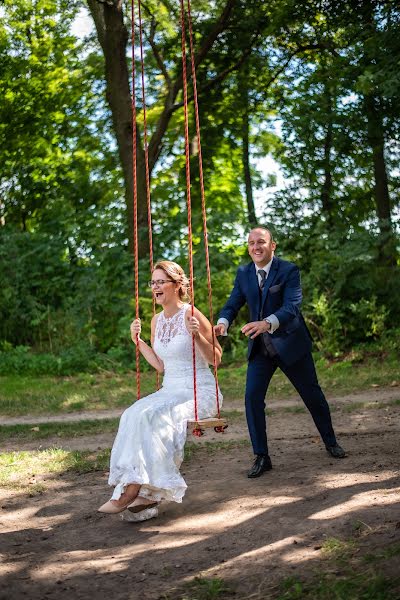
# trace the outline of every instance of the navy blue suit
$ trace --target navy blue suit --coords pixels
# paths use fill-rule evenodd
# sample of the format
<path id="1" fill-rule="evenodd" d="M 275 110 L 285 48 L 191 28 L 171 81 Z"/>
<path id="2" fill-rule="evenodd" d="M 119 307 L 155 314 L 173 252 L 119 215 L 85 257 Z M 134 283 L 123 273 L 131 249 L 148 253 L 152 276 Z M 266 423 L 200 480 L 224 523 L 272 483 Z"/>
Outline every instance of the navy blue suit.
<path id="1" fill-rule="evenodd" d="M 278 367 L 283 371 L 294 386 L 306 405 L 325 444 L 331 446 L 336 444 L 328 403 L 319 385 L 311 352 L 311 337 L 300 311 L 302 296 L 299 268 L 294 264 L 273 256 L 270 270 L 261 293 L 254 263 L 239 267 L 232 292 L 219 317 L 226 318 L 231 325 L 242 305 L 247 304 L 250 314 L 250 321 L 259 321 L 273 314 L 278 318 L 280 326 L 273 334 L 267 334 L 270 350 L 268 354 L 262 349 L 261 335 L 248 341 L 248 363 L 245 400 L 247 421 L 253 448 L 255 454 L 268 454 L 265 414 L 265 398 L 270 380 Z"/>

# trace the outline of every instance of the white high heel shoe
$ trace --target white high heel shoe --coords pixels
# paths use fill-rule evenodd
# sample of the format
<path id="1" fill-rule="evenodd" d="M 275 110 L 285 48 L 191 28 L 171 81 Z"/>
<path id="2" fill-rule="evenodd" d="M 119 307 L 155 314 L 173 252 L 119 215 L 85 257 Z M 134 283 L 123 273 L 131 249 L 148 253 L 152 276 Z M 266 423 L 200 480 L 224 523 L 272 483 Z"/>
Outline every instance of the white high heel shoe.
<path id="1" fill-rule="evenodd" d="M 125 505 L 121 506 L 119 506 L 110 500 L 108 502 L 104 503 L 101 507 L 97 509 L 97 512 L 109 514 L 117 514 L 124 511 L 128 507 L 129 503 Z"/>

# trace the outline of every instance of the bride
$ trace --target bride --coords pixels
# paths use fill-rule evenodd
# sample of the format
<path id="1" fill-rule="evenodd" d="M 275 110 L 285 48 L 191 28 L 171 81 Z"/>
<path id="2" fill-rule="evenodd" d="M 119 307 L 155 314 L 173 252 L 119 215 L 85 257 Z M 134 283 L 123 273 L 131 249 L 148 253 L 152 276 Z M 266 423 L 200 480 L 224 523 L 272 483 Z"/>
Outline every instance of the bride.
<path id="1" fill-rule="evenodd" d="M 131 323 L 131 337 L 148 363 L 160 372 L 164 372 L 163 384 L 160 390 L 136 402 L 122 414 L 117 435 L 111 453 L 109 484 L 114 487 L 112 498 L 97 510 L 104 513 L 119 513 L 127 508 L 132 512 L 139 512 L 157 505 L 162 500 L 181 502 L 187 486 L 179 470 L 182 461 L 188 420 L 194 420 L 192 335 L 196 343 L 196 386 L 199 419 L 214 416 L 216 411 L 216 395 L 215 380 L 207 364 L 213 364 L 212 327 L 206 317 L 195 307 L 193 317 L 190 305 L 184 301 L 188 298 L 189 282 L 182 268 L 172 261 L 161 261 L 156 264 L 149 284 L 157 302 L 164 309 L 154 316 L 151 323 L 151 347 L 141 339 L 141 324 L 139 318 Z M 221 362 L 222 349 L 216 340 L 215 347 L 217 365 Z"/>

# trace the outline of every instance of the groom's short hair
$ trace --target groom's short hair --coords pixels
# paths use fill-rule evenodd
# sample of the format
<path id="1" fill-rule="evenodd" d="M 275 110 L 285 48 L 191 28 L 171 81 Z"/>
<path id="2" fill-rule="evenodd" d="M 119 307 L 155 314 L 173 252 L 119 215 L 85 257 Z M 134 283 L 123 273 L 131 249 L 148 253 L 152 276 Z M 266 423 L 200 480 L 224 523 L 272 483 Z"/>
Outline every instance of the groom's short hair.
<path id="1" fill-rule="evenodd" d="M 270 241 L 273 242 L 275 241 L 273 237 L 273 233 L 272 232 L 268 227 L 261 225 L 256 225 L 249 230 L 247 235 L 248 235 L 253 231 L 257 229 L 260 229 L 268 233 L 270 237 Z"/>

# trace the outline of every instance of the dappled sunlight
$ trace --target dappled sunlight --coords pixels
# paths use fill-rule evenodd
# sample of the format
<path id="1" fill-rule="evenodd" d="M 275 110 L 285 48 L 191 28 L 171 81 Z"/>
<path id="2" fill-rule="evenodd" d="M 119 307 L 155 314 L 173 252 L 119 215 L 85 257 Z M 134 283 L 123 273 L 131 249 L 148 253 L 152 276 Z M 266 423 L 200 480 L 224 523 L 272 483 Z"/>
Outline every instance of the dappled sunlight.
<path id="1" fill-rule="evenodd" d="M 341 487 L 347 487 L 349 483 L 353 486 L 354 484 L 373 483 L 389 480 L 393 477 L 393 471 L 386 470 L 378 473 L 369 472 L 369 473 L 354 471 L 346 472 L 345 477 L 342 472 L 334 476 L 330 475 L 320 474 L 318 477 L 318 483 L 321 488 L 334 489 Z"/>
<path id="2" fill-rule="evenodd" d="M 0 562 L 0 577 L 2 577 L 6 575 L 10 575 L 17 574 L 21 571 L 21 568 L 23 568 L 22 562 L 21 560 L 17 562 L 14 560 L 9 562 L 4 559 L 0 554 L 1 559 Z M 26 557 L 20 557 L 24 559 Z M 26 564 L 24 561 L 24 565 Z"/>
<path id="3" fill-rule="evenodd" d="M 223 569 L 229 569 L 233 567 L 243 570 L 244 566 L 247 562 L 251 562 L 255 563 L 259 561 L 264 562 L 267 556 L 275 554 L 280 554 L 285 548 L 290 547 L 299 539 L 291 535 L 275 542 L 268 543 L 252 550 L 238 554 L 230 559 L 225 559 L 223 565 Z M 202 571 L 202 576 L 212 576 L 215 570 L 215 566 L 213 565 L 208 569 Z M 221 568 L 219 564 L 217 568 Z"/>
<path id="4" fill-rule="evenodd" d="M 124 571 L 127 567 L 127 561 L 132 560 L 132 553 L 123 557 L 119 556 L 119 560 L 115 560 L 115 554 L 107 550 L 107 556 L 98 556 L 106 551 L 93 551 L 85 550 L 83 551 L 74 551 L 56 554 L 49 560 L 44 563 L 37 569 L 31 572 L 31 578 L 37 581 L 48 580 L 50 570 L 52 578 L 62 577 L 64 579 L 68 576 L 72 576 L 86 575 L 90 572 L 94 571 L 111 573 Z"/>
<path id="5" fill-rule="evenodd" d="M 312 520 L 323 520 L 336 518 L 346 513 L 350 513 L 363 508 L 367 508 L 372 506 L 394 504 L 400 502 L 400 487 L 389 490 L 384 488 L 370 490 L 353 495 L 349 500 L 336 504 L 333 506 L 313 514 L 307 517 Z"/>
<path id="6" fill-rule="evenodd" d="M 9 532 L 18 532 L 26 530 L 26 522 L 34 522 L 40 529 L 40 518 L 46 523 L 47 529 L 60 525 L 68 523 L 73 515 L 72 511 L 65 512 L 64 509 L 60 515 L 61 507 L 59 503 L 55 501 L 54 503 L 48 502 L 45 510 L 52 509 L 59 512 L 55 514 L 50 515 L 46 514 L 42 518 L 39 513 L 43 510 L 41 506 L 27 506 L 25 509 L 20 507 L 16 510 L 2 511 L 1 519 L 4 526 L 9 523 L 13 525 Z M 16 520 L 15 515 L 17 514 L 18 519 Z"/>
<path id="7" fill-rule="evenodd" d="M 173 535 L 180 533 L 187 535 L 187 531 L 208 532 L 213 535 L 217 533 L 221 533 L 234 526 L 240 525 L 259 516 L 266 512 L 269 508 L 295 502 L 302 500 L 302 497 L 286 496 L 274 496 L 257 499 L 253 497 L 244 496 L 226 502 L 220 505 L 213 506 L 213 513 L 207 512 L 201 515 L 197 514 L 176 519 L 171 525 L 170 530 Z M 240 513 L 237 512 L 238 507 L 244 510 Z M 168 528 L 164 528 L 164 531 L 168 530 Z"/>
<path id="8" fill-rule="evenodd" d="M 316 550 L 307 543 L 302 544 L 297 538 L 293 544 L 292 549 L 285 553 L 280 556 L 281 560 L 286 563 L 296 565 L 306 563 L 310 560 L 315 559 L 316 555 Z"/>
<path id="9" fill-rule="evenodd" d="M 87 399 L 87 395 L 85 394 L 75 392 L 66 396 L 65 400 L 61 403 L 60 407 L 64 409 L 77 409 L 83 408 Z"/>

